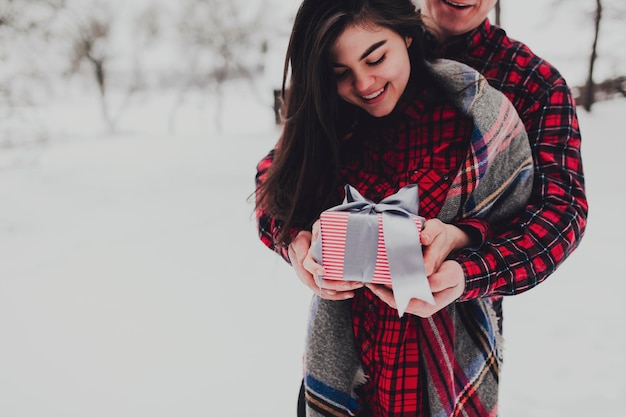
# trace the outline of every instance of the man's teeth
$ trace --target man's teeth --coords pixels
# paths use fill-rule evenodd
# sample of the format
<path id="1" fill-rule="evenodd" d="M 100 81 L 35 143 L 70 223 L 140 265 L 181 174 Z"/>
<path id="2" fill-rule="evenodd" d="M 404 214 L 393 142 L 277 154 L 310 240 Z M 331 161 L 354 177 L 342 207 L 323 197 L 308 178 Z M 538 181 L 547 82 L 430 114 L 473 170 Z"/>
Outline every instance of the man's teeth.
<path id="1" fill-rule="evenodd" d="M 456 3 L 452 1 L 448 0 L 444 0 L 444 2 L 452 6 L 460 8 L 468 7 L 471 5 L 466 4 L 462 4 Z"/>
<path id="2" fill-rule="evenodd" d="M 379 90 L 369 95 L 363 96 L 364 99 L 370 100 L 375 98 L 379 96 L 379 95 L 383 93 L 384 89 L 384 87 Z"/>

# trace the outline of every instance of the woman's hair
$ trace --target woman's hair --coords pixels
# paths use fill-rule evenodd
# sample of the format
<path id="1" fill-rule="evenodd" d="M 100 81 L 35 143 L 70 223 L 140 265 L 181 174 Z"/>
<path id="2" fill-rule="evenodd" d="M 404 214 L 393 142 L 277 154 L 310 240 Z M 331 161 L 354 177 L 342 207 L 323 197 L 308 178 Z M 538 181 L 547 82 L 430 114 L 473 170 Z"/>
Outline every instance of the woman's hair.
<path id="1" fill-rule="evenodd" d="M 279 246 L 289 244 L 291 229 L 308 229 L 322 211 L 336 202 L 340 139 L 347 134 L 359 110 L 341 99 L 338 94 L 336 77 L 332 69 L 329 50 L 347 27 L 355 25 L 387 27 L 403 37 L 409 37 L 413 40 L 409 49 L 411 62 L 412 78 L 421 78 L 418 74 L 427 74 L 422 46 L 423 31 L 419 14 L 412 0 L 303 0 L 295 19 L 286 55 L 283 79 L 283 130 L 266 178 L 257 191 L 257 207 L 280 222 L 282 228 L 275 244 Z"/>

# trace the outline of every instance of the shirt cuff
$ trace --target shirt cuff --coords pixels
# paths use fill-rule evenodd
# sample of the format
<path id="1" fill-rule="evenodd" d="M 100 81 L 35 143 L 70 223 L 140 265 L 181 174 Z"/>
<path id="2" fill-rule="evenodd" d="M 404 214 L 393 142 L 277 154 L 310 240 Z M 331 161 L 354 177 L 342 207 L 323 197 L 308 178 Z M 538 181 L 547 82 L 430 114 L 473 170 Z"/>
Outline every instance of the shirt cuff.
<path id="1" fill-rule="evenodd" d="M 491 235 L 491 229 L 489 225 L 485 220 L 474 218 L 466 219 L 456 222 L 454 225 L 467 234 L 470 240 L 470 244 L 469 247 L 464 248 L 463 251 L 477 251 Z"/>
<path id="2" fill-rule="evenodd" d="M 481 296 L 483 291 L 480 287 L 476 285 L 476 281 L 470 278 L 473 277 L 471 269 L 472 268 L 472 264 L 467 257 L 462 257 L 456 259 L 456 260 L 462 268 L 465 279 L 465 288 L 463 294 L 456 300 L 460 302 L 467 301 L 477 298 Z"/>

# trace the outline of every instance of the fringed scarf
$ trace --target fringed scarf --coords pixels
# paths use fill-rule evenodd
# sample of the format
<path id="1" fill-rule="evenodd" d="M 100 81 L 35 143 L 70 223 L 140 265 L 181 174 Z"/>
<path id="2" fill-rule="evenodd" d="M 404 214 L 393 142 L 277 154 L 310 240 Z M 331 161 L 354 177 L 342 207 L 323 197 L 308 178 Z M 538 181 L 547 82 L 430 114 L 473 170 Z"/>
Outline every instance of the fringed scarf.
<path id="1" fill-rule="evenodd" d="M 483 218 L 491 222 L 501 221 L 524 207 L 532 188 L 532 158 L 524 126 L 508 99 L 495 89 L 474 69 L 455 61 L 439 60 L 431 64 L 432 72 L 456 99 L 454 104 L 474 119 L 474 128 L 467 157 L 452 184 L 438 218 L 445 222 L 468 217 Z M 460 416 L 469 417 L 497 416 L 498 384 L 502 347 L 498 316 L 489 298 L 479 298 L 464 302 L 456 302 L 429 318 L 418 320 L 420 352 L 425 372 L 419 376 L 427 379 L 430 417 Z M 358 416 L 358 401 L 355 390 L 365 379 L 354 341 L 351 312 L 351 301 L 330 301 L 314 296 L 311 306 L 304 359 L 304 378 L 307 416 Z"/>

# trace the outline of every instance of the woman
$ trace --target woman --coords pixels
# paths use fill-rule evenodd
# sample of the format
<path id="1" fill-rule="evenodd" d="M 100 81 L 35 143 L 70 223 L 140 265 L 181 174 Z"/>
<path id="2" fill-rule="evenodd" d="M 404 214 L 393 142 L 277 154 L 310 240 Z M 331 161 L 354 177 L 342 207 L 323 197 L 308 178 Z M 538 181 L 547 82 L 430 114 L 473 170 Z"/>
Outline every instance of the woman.
<path id="1" fill-rule="evenodd" d="M 450 61 L 428 62 L 422 51 L 422 31 L 419 16 L 411 0 L 304 0 L 296 16 L 288 49 L 284 79 L 285 100 L 284 127 L 278 144 L 257 166 L 257 213 L 261 240 L 291 263 L 301 280 L 314 291 L 305 359 L 305 382 L 307 394 L 307 415 L 417 416 L 453 415 L 463 409 L 464 415 L 486 416 L 497 411 L 497 386 L 499 361 L 498 325 L 487 298 L 455 304 L 465 287 L 464 273 L 454 260 L 444 260 L 425 266 L 438 311 L 427 310 L 423 301 L 412 299 L 405 315 L 399 318 L 391 290 L 386 287 L 318 280 L 325 272 L 309 254 L 313 228 L 322 211 L 341 202 L 343 186 L 349 183 L 367 198 L 376 202 L 410 183 L 419 185 L 419 214 L 427 219 L 421 238 L 428 251 L 430 230 L 434 230 L 453 250 L 470 250 L 481 245 L 492 225 L 514 214 L 528 198 L 532 177 L 530 152 L 523 128 L 510 104 L 469 67 Z M 439 270 L 455 271 L 452 282 L 437 280 Z"/>

